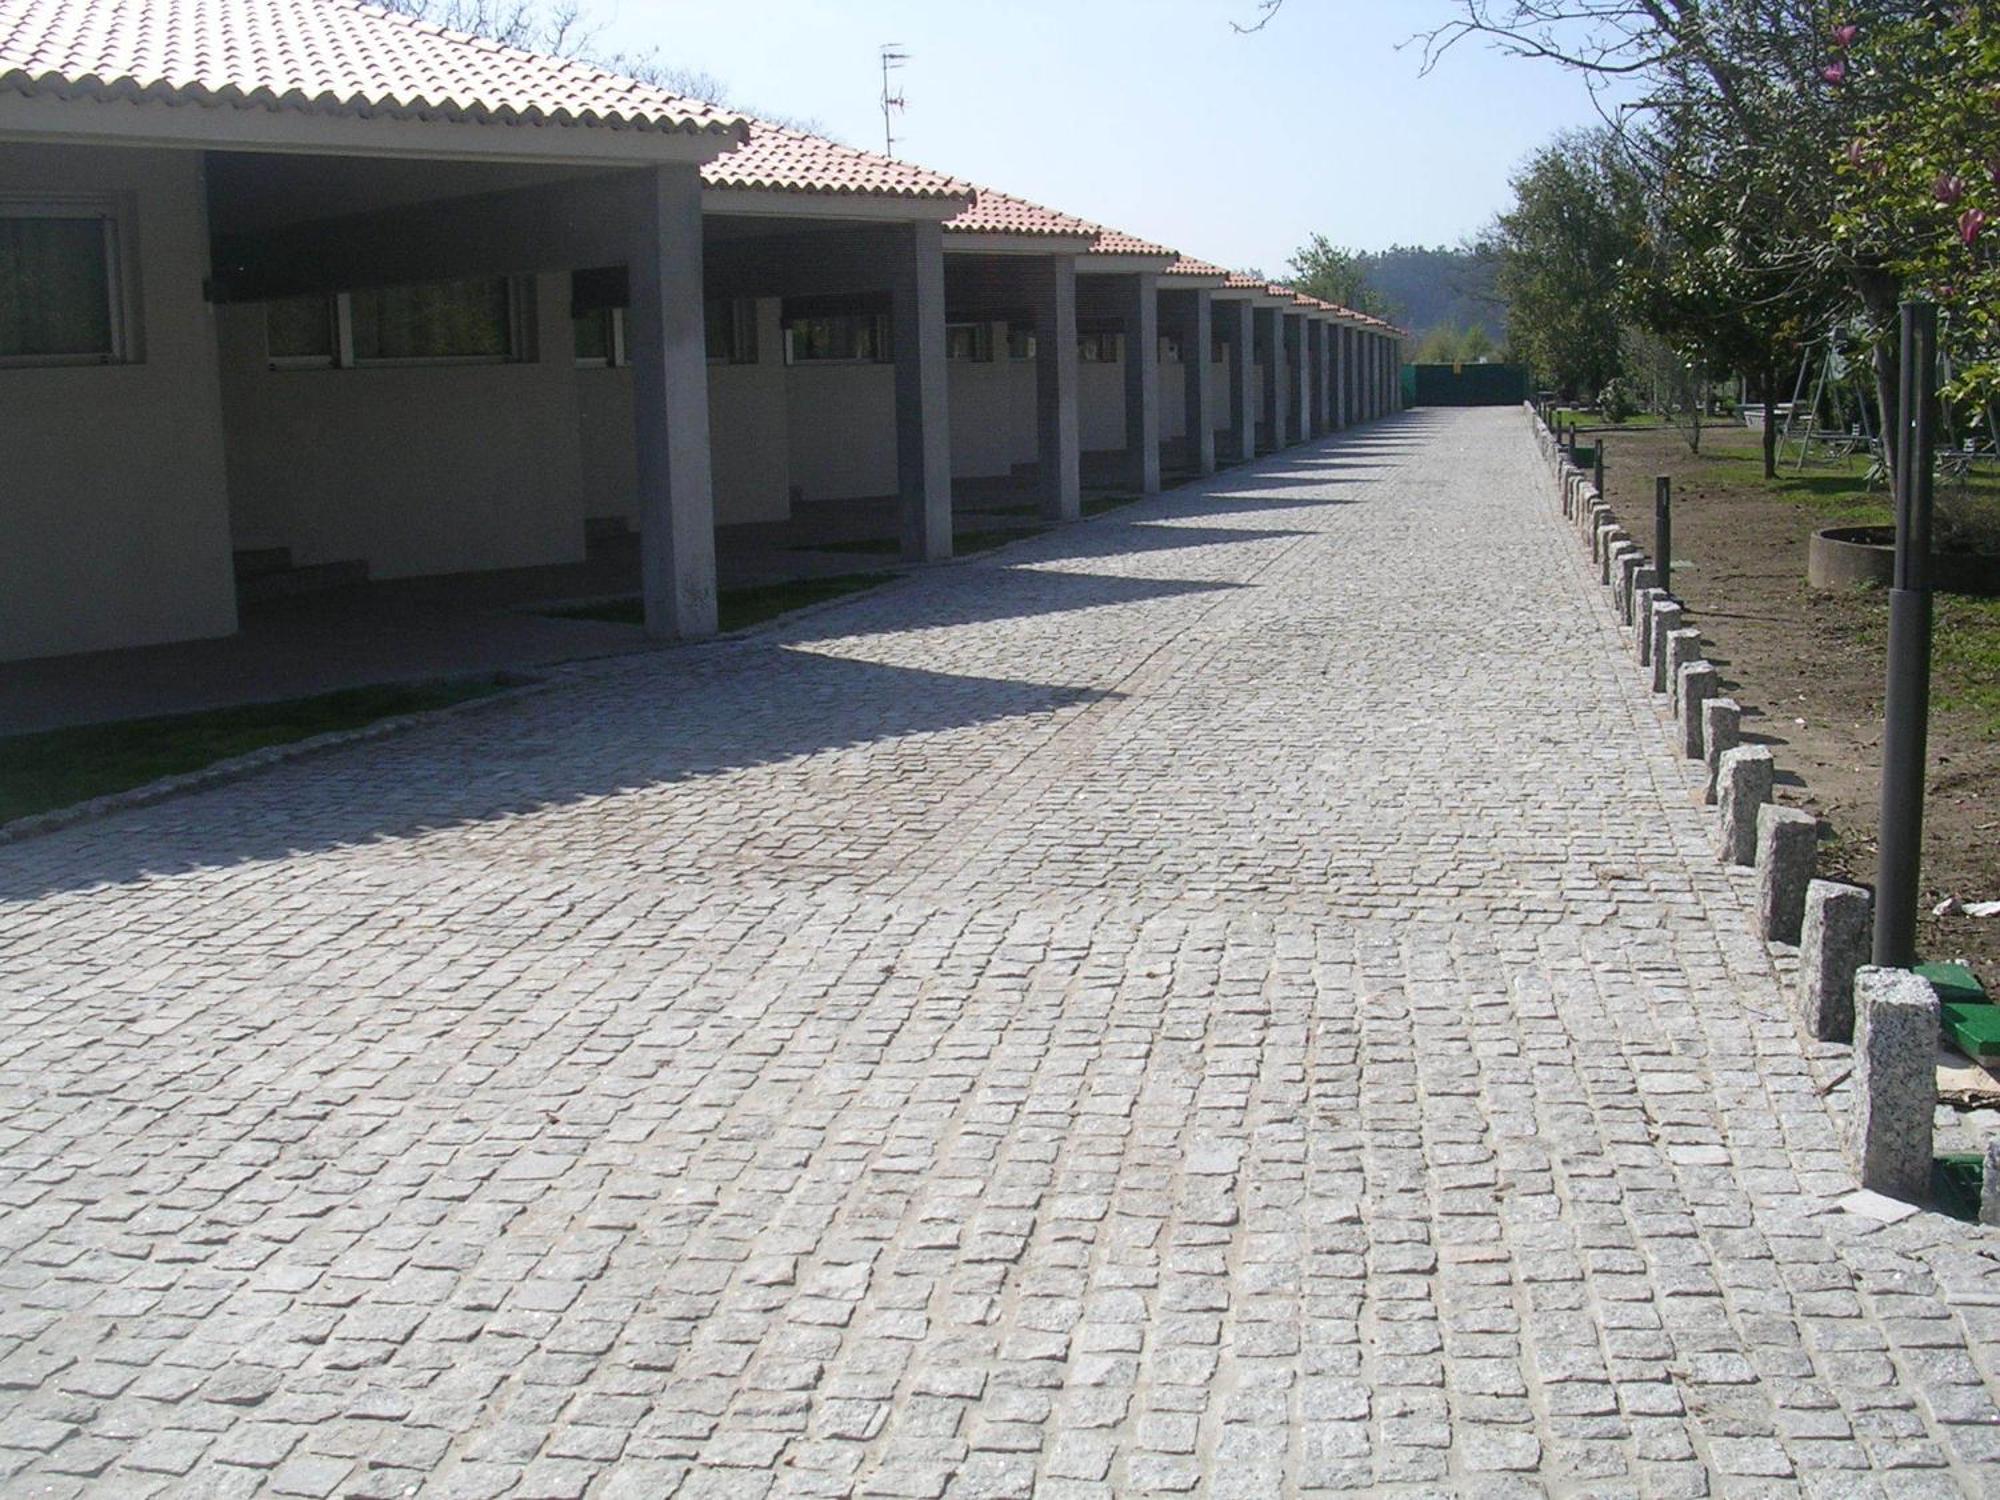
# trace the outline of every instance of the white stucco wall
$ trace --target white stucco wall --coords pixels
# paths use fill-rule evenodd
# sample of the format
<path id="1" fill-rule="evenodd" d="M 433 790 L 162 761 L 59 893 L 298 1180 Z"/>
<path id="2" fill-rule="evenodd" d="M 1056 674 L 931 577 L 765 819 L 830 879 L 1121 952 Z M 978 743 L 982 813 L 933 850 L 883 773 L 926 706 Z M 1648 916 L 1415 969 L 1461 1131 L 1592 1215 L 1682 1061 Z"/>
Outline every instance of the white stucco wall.
<path id="1" fill-rule="evenodd" d="M 201 295 L 209 256 L 201 157 L 197 152 L 48 147 L 13 144 L 0 148 L 0 194 L 103 194 L 117 206 L 127 274 L 132 361 L 121 365 L 0 368 L 0 659 L 17 659 L 230 634 L 236 621 L 212 316 Z"/>
<path id="2" fill-rule="evenodd" d="M 230 502 L 238 546 L 287 546 L 298 564 L 364 559 L 377 579 L 577 561 L 584 556 L 582 483 L 567 275 L 543 275 L 536 284 L 537 359 L 506 364 L 380 366 L 351 369 L 271 369 L 266 356 L 263 307 L 252 303 L 223 309 L 220 323 Z"/>
<path id="3" fill-rule="evenodd" d="M 806 363 L 786 369 L 786 398 L 790 483 L 805 500 L 835 500 L 895 495 L 897 488 L 894 406 L 894 368 L 891 364 Z"/>
<path id="4" fill-rule="evenodd" d="M 952 444 L 952 470 L 954 477 L 1005 477 L 1018 465 L 1036 460 L 1036 367 L 1033 361 L 1001 358 L 991 361 L 950 361 L 948 367 Z"/>
<path id="5" fill-rule="evenodd" d="M 710 437 L 716 525 L 782 521 L 790 515 L 786 384 L 777 298 L 758 302 L 757 364 L 708 364 Z M 638 522 L 631 377 L 628 369 L 583 368 L 576 371 L 577 422 L 580 433 L 584 516 L 619 516 Z"/>

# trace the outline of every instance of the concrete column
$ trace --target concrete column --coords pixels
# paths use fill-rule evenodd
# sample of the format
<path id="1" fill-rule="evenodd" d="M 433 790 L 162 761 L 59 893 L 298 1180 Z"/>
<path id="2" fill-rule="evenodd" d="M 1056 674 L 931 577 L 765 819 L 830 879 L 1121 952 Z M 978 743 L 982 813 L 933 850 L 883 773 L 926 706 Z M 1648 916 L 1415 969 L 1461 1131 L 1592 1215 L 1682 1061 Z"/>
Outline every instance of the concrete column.
<path id="1" fill-rule="evenodd" d="M 696 168 L 676 164 L 631 173 L 629 209 L 621 215 L 630 242 L 627 258 L 630 299 L 625 318 L 626 351 L 631 367 L 644 618 L 647 634 L 664 639 L 712 635 L 717 627 L 715 543 L 703 296 L 701 188 Z"/>
<path id="2" fill-rule="evenodd" d="M 1333 379 L 1334 365 L 1334 330 L 1332 324 L 1320 319 L 1313 324 L 1317 331 L 1319 350 L 1318 370 L 1319 392 L 1317 408 L 1319 432 L 1323 436 L 1331 434 L 1336 428 Z"/>
<path id="3" fill-rule="evenodd" d="M 1076 320 L 1076 277 L 1074 257 L 1050 257 L 1038 263 L 1032 273 L 1032 310 L 1035 338 L 1038 487 L 1041 516 L 1051 522 L 1073 521 L 1080 517 L 1080 468 L 1079 367 Z"/>
<path id="4" fill-rule="evenodd" d="M 1293 443 L 1304 442 L 1311 434 L 1311 369 L 1308 346 L 1308 319 L 1303 313 L 1286 315 L 1290 335 L 1286 344 L 1290 374 L 1289 435 Z"/>
<path id="5" fill-rule="evenodd" d="M 1253 351 L 1256 362 L 1262 369 L 1262 386 L 1259 396 L 1257 421 L 1271 449 L 1284 445 L 1281 434 L 1283 405 L 1280 396 L 1282 361 L 1277 350 L 1279 317 L 1275 309 L 1257 307 L 1253 313 Z"/>
<path id="6" fill-rule="evenodd" d="M 1206 289 L 1164 291 L 1160 294 L 1161 326 L 1178 339 L 1182 349 L 1185 403 L 1184 407 L 1189 455 L 1198 474 L 1213 475 L 1216 467 L 1214 428 L 1217 394 L 1214 390 L 1209 356 L 1213 340 L 1212 297 Z"/>
<path id="7" fill-rule="evenodd" d="M 1342 326 L 1341 331 L 1341 398 L 1342 414 L 1341 425 L 1343 430 L 1358 425 L 1360 421 L 1358 402 L 1358 355 L 1356 331 L 1352 326 Z"/>
<path id="8" fill-rule="evenodd" d="M 891 269 L 892 323 L 898 486 L 903 557 L 910 560 L 937 561 L 952 556 L 952 509 L 942 229 L 938 223 L 911 224 L 907 248 Z"/>
<path id="9" fill-rule="evenodd" d="M 1214 326 L 1225 348 L 1228 360 L 1228 426 L 1225 440 L 1227 456 L 1236 461 L 1247 461 L 1255 456 L 1255 404 L 1252 378 L 1254 358 L 1253 309 L 1248 299 L 1234 299 L 1217 304 L 1214 313 Z"/>
<path id="10" fill-rule="evenodd" d="M 1148 272 L 1119 278 L 1125 346 L 1125 452 L 1123 466 L 1124 483 L 1143 495 L 1160 491 L 1160 428 L 1158 408 L 1158 301 L 1157 274 Z"/>

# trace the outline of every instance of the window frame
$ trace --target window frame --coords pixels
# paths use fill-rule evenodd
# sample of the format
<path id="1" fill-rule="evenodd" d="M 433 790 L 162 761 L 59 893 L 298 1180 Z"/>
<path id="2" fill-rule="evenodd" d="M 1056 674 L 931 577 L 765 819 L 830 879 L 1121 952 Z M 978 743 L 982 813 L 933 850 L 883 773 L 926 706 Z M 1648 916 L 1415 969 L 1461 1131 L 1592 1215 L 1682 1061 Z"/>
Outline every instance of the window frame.
<path id="1" fill-rule="evenodd" d="M 786 367 L 868 367 L 895 364 L 895 359 L 890 314 L 879 312 L 857 312 L 853 313 L 814 313 L 787 320 L 782 328 L 784 360 Z M 866 319 L 875 325 L 874 342 L 877 353 L 871 356 L 817 356 L 799 357 L 794 333 L 798 324 L 808 322 L 856 322 Z"/>
<path id="2" fill-rule="evenodd" d="M 423 355 L 396 357 L 360 357 L 354 343 L 353 289 L 324 295 L 330 304 L 334 335 L 331 355 L 273 355 L 269 345 L 268 301 L 263 304 L 266 367 L 274 371 L 395 369 L 431 367 L 486 367 L 537 362 L 533 277 L 510 276 L 442 278 L 445 282 L 498 280 L 504 284 L 506 301 L 505 330 L 508 350 L 500 355 Z M 618 362 L 623 363 L 622 315 L 616 323 Z"/>
<path id="3" fill-rule="evenodd" d="M 127 319 L 130 300 L 123 250 L 123 211 L 117 199 L 96 195 L 51 194 L 22 195 L 0 194 L 0 219 L 94 219 L 100 222 L 103 239 L 108 346 L 105 352 L 0 355 L 0 369 L 22 368 L 95 367 L 136 363 Z"/>
<path id="4" fill-rule="evenodd" d="M 737 366 L 754 365 L 761 362 L 757 299 L 745 297 L 704 298 L 704 343 L 706 363 L 713 366 Z M 707 312 L 711 304 L 720 302 L 727 309 L 728 323 L 727 353 L 721 355 L 707 353 Z"/>
<path id="5" fill-rule="evenodd" d="M 991 323 L 967 320 L 945 323 L 946 360 L 955 363 L 995 363 L 995 354 Z M 953 354 L 952 345 L 954 334 L 970 331 L 971 341 L 970 353 Z"/>
<path id="6" fill-rule="evenodd" d="M 607 318 L 606 355 L 601 357 L 572 355 L 575 367 L 582 369 L 608 369 L 629 367 L 625 338 L 625 308 L 613 306 L 596 309 L 592 315 Z M 573 316 L 572 324 L 582 320 Z M 572 352 L 574 346 L 572 329 Z"/>

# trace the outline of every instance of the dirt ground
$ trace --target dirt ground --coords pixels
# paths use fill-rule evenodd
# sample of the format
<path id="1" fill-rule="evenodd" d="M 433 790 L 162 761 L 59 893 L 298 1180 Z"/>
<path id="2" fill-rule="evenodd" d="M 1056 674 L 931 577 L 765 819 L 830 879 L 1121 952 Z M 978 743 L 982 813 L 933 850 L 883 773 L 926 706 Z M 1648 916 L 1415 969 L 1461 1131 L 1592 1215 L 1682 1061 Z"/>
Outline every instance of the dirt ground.
<path id="1" fill-rule="evenodd" d="M 1674 478 L 1673 586 L 1689 609 L 1728 692 L 1744 705 L 1744 732 L 1772 744 L 1780 770 L 1779 798 L 1822 817 L 1822 872 L 1870 885 L 1875 879 L 1887 602 L 1881 591 L 1815 592 L 1806 584 L 1807 538 L 1819 526 L 1887 520 L 1886 497 L 1866 494 L 1859 479 L 1820 467 L 1770 486 L 1762 478 L 1756 435 L 1738 425 L 1705 428 L 1698 457 L 1676 429 L 1608 429 L 1605 488 L 1624 525 L 1644 543 L 1651 543 L 1655 475 Z M 1969 961 L 1991 993 L 2000 993 L 2000 916 L 1933 915 L 1932 908 L 1953 896 L 1961 903 L 2000 899 L 2000 714 L 1994 711 L 1993 653 L 2000 642 L 2000 607 L 1940 595 L 1923 866 L 1924 905 L 1919 939 L 1924 959 Z"/>

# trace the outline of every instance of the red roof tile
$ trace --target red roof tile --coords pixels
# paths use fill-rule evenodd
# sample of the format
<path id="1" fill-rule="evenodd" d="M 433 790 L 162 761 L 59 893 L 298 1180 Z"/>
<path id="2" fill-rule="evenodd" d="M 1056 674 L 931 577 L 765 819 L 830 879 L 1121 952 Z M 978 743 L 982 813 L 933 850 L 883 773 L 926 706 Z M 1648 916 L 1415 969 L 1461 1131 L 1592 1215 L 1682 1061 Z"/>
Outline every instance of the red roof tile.
<path id="1" fill-rule="evenodd" d="M 1158 257 L 1162 256 L 1175 257 L 1179 253 L 1171 249 L 1115 229 L 1101 228 L 1088 253 L 1104 255 Z"/>
<path id="2" fill-rule="evenodd" d="M 0 0 L 0 89 L 65 97 L 144 99 L 169 104 L 224 105 L 333 115 L 418 117 L 737 135 L 739 116 L 587 64 L 528 53 L 348 0 Z"/>
<path id="3" fill-rule="evenodd" d="M 1222 267 L 1183 254 L 1166 270 L 1165 274 L 1180 276 L 1219 277 L 1227 278 L 1233 274 Z"/>
<path id="4" fill-rule="evenodd" d="M 1098 235 L 1100 226 L 1008 194 L 982 187 L 975 189 L 974 201 L 959 214 L 945 223 L 946 231 L 964 233 L 1081 237 Z"/>
<path id="5" fill-rule="evenodd" d="M 938 172 L 845 145 L 797 129 L 751 119 L 749 142 L 703 167 L 703 181 L 712 188 L 835 194 L 860 194 L 915 198 L 971 197 L 972 185 Z"/>

